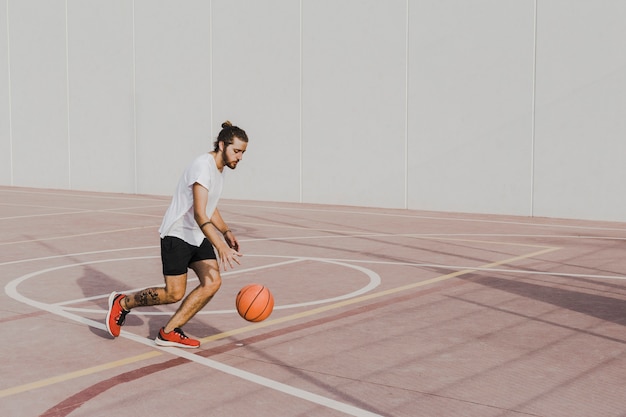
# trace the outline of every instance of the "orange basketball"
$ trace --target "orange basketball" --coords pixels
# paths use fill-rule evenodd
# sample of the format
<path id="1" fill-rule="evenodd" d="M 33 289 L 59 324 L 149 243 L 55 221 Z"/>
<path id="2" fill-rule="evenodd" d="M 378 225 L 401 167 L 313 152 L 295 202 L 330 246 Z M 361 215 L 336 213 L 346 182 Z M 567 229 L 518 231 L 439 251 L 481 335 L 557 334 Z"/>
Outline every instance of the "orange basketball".
<path id="1" fill-rule="evenodd" d="M 242 288 L 237 295 L 236 300 L 236 307 L 240 316 L 246 320 L 252 322 L 259 322 L 269 317 L 273 310 L 274 304 L 274 299 L 272 294 L 268 288 L 259 284 L 249 284 Z"/>

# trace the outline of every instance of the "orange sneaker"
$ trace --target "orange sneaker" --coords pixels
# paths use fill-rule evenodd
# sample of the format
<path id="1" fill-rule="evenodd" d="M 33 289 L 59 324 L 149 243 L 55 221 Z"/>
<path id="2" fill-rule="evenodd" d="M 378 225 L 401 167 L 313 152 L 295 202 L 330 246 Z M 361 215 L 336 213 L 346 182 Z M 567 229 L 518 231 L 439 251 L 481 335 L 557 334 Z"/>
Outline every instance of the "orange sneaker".
<path id="1" fill-rule="evenodd" d="M 126 310 L 121 306 L 120 302 L 125 296 L 125 294 L 120 294 L 113 292 L 109 297 L 109 308 L 106 319 L 106 323 L 107 331 L 114 337 L 118 337 L 121 331 L 121 327 L 125 321 L 125 317 L 130 312 Z"/>
<path id="2" fill-rule="evenodd" d="M 178 347 L 185 348 L 198 348 L 200 345 L 200 341 L 192 339 L 185 335 L 181 328 L 176 328 L 172 331 L 168 333 L 164 332 L 164 328 L 161 328 L 158 335 L 155 339 L 155 343 L 160 346 Z"/>

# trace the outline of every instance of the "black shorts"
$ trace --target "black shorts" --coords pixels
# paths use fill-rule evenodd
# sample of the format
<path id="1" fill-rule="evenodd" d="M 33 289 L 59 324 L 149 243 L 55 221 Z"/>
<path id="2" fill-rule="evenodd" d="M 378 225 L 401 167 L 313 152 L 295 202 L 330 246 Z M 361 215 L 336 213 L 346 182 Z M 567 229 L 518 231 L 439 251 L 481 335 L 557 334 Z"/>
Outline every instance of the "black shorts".
<path id="1" fill-rule="evenodd" d="M 190 244 L 177 237 L 169 236 L 165 236 L 161 241 L 161 254 L 163 269 L 163 274 L 167 276 L 172 276 L 186 274 L 190 264 L 199 261 L 212 259 L 216 259 L 216 255 L 212 244 L 205 238 L 199 247 Z"/>

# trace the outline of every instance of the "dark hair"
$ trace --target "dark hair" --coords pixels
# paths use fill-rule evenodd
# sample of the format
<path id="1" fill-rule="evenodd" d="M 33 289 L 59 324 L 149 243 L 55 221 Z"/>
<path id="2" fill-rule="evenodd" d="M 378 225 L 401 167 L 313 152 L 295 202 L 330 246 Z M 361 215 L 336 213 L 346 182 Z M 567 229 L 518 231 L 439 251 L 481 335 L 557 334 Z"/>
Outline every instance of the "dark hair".
<path id="1" fill-rule="evenodd" d="M 233 143 L 235 137 L 247 143 L 248 139 L 246 132 L 242 129 L 238 127 L 233 125 L 230 121 L 226 121 L 221 125 L 222 129 L 219 134 L 214 144 L 214 151 L 218 152 L 219 148 L 219 142 L 224 142 L 224 149 Z"/>

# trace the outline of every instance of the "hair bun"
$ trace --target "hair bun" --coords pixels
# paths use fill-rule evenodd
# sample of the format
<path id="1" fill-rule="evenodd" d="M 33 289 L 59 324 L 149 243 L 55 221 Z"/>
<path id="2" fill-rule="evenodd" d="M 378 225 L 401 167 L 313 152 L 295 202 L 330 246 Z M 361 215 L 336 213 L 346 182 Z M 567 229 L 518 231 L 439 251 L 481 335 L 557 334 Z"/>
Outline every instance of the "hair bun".
<path id="1" fill-rule="evenodd" d="M 223 123 L 222 123 L 221 127 L 224 128 L 232 127 L 233 126 L 231 122 L 227 120 Z"/>

